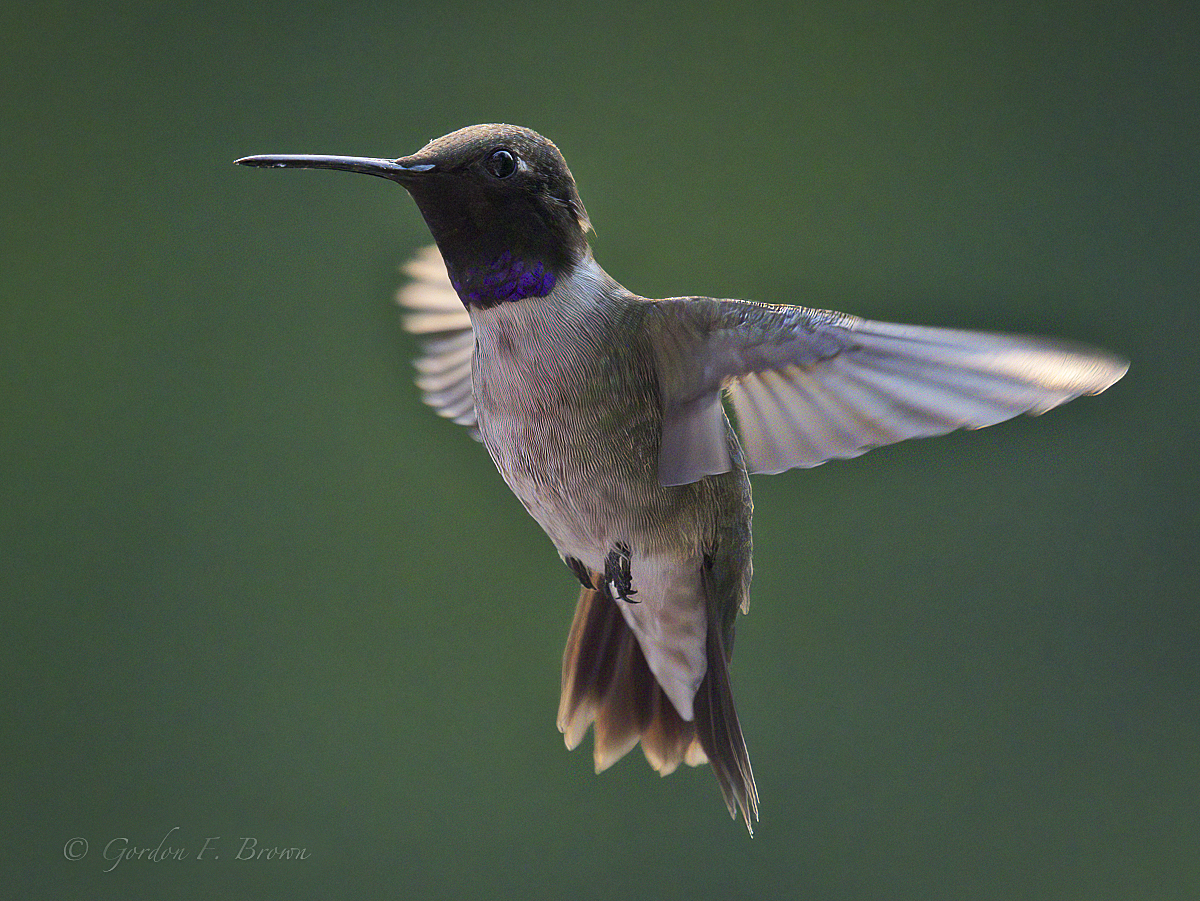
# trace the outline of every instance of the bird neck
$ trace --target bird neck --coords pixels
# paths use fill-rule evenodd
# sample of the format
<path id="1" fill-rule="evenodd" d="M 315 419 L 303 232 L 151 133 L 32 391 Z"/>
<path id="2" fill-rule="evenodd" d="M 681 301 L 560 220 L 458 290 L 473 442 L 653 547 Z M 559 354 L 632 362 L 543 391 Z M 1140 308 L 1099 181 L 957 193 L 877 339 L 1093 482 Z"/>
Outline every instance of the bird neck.
<path id="1" fill-rule="evenodd" d="M 475 258 L 465 264 L 448 258 L 447 267 L 452 284 L 465 306 L 486 309 L 503 303 L 550 295 L 562 274 L 549 261 L 532 254 L 504 251 Z"/>
<path id="2" fill-rule="evenodd" d="M 486 308 L 531 297 L 546 297 L 560 280 L 590 254 L 583 227 L 569 204 L 559 207 L 521 194 L 501 196 L 476 190 L 474 185 L 446 177 L 410 189 L 445 261 L 451 281 L 467 308 Z"/>

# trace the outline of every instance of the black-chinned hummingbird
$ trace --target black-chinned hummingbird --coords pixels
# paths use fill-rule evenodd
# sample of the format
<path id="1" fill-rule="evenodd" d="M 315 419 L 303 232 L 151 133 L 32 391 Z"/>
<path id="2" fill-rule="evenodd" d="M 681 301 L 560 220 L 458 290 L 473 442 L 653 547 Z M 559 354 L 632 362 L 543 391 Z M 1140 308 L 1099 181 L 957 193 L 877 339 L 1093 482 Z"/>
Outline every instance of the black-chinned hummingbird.
<path id="1" fill-rule="evenodd" d="M 682 763 L 711 764 L 731 815 L 750 827 L 758 817 L 758 795 L 731 691 L 729 672 L 737 611 L 747 612 L 751 574 L 751 473 L 775 473 L 861 453 L 899 440 L 994 424 L 1022 413 L 1039 414 L 1075 397 L 1102 392 L 1126 373 L 1126 361 L 1086 347 L 1043 339 L 883 323 L 825 310 L 700 296 L 650 300 L 626 290 L 595 263 L 587 238 L 591 226 L 572 176 L 556 145 L 531 130 L 507 125 L 479 125 L 458 130 L 396 160 L 316 155 L 251 156 L 236 162 L 251 166 L 343 169 L 394 180 L 412 195 L 438 246 L 409 267 L 415 281 L 401 292 L 410 330 L 427 336 L 417 382 L 436 411 L 475 430 L 506 481 L 583 586 L 564 655 L 558 725 L 571 749 L 594 723 L 595 769 L 604 770 L 640 741 L 649 763 L 664 776 Z"/>

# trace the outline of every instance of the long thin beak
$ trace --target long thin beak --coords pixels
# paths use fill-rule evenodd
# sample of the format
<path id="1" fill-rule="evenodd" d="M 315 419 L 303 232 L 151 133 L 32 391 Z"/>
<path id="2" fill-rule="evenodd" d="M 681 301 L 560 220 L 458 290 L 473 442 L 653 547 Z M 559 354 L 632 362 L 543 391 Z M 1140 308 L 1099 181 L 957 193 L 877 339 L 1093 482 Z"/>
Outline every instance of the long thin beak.
<path id="1" fill-rule="evenodd" d="M 377 176 L 401 182 L 431 171 L 436 167 L 431 163 L 403 164 L 398 160 L 326 155 L 255 155 L 235 160 L 236 164 L 263 168 L 307 168 L 344 170 Z"/>

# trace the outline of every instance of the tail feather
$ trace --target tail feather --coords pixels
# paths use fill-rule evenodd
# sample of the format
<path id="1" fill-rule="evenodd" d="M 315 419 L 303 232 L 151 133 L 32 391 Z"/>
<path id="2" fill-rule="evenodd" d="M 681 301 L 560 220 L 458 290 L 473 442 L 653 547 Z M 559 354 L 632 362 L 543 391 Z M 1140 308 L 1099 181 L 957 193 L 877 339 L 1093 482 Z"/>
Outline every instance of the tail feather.
<path id="1" fill-rule="evenodd" d="M 708 668 L 695 699 L 695 720 L 683 720 L 651 672 L 637 641 L 611 595 L 595 588 L 582 589 L 564 655 L 558 725 L 570 750 L 579 744 L 589 725 L 594 724 L 594 754 L 597 773 L 607 768 L 640 741 L 649 764 L 664 777 L 683 763 L 694 767 L 710 761 L 726 802 L 735 819 L 739 810 L 752 834 L 751 817 L 758 819 L 758 797 L 730 688 L 727 657 L 716 615 L 710 611 L 708 633 Z M 593 573 L 593 585 L 600 585 L 601 579 Z"/>
<path id="2" fill-rule="evenodd" d="M 615 663 L 611 681 L 598 706 L 594 729 L 595 761 L 596 773 L 601 772 L 622 757 L 637 744 L 648 723 L 651 695 L 657 686 L 645 663 L 633 634 L 625 625 L 618 610 L 614 612 L 622 627 L 614 648 Z M 615 602 L 608 605 L 615 609 Z"/>
<path id="3" fill-rule="evenodd" d="M 619 611 L 595 611 L 589 599 L 599 592 L 584 588 L 579 601 L 564 654 L 562 677 L 562 690 L 558 715 L 558 727 L 564 734 L 567 747 L 572 750 L 579 744 L 588 728 L 595 720 L 598 704 L 607 693 L 612 682 L 615 660 L 615 643 L 619 635 Z M 595 615 L 603 612 L 609 615 Z"/>
<path id="4" fill-rule="evenodd" d="M 751 815 L 757 822 L 759 799 L 748 754 L 734 704 L 728 671 L 728 659 L 720 625 L 713 607 L 709 575 L 705 569 L 705 587 L 709 602 L 707 638 L 707 672 L 695 699 L 695 710 L 698 740 L 712 766 L 731 816 L 735 819 L 740 811 L 749 831 L 753 833 Z"/>
<path id="5" fill-rule="evenodd" d="M 649 713 L 649 721 L 641 736 L 643 752 L 651 766 L 663 776 L 671 774 L 682 761 L 696 767 L 708 762 L 695 739 L 695 723 L 682 720 L 660 688 L 651 695 Z"/>

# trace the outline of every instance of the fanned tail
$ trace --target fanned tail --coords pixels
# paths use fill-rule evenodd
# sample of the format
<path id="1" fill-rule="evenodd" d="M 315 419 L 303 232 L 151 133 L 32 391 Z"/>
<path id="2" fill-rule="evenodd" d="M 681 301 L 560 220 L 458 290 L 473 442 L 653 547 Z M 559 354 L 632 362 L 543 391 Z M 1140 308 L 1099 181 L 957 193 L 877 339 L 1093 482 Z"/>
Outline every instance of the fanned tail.
<path id="1" fill-rule="evenodd" d="M 752 835 L 752 820 L 758 820 L 758 795 L 730 689 L 728 663 L 716 616 L 710 610 L 707 645 L 708 669 L 695 698 L 695 720 L 684 721 L 652 675 L 640 646 L 613 598 L 605 591 L 583 587 L 564 654 L 558 724 L 569 750 L 577 747 L 589 726 L 594 724 L 594 759 L 597 773 L 605 770 L 640 742 L 649 764 L 663 776 L 673 772 L 681 762 L 693 766 L 710 762 L 732 817 L 740 811 Z M 593 585 L 600 585 L 601 578 L 592 573 Z"/>

